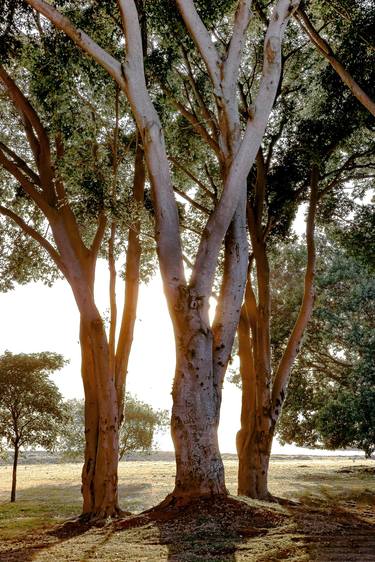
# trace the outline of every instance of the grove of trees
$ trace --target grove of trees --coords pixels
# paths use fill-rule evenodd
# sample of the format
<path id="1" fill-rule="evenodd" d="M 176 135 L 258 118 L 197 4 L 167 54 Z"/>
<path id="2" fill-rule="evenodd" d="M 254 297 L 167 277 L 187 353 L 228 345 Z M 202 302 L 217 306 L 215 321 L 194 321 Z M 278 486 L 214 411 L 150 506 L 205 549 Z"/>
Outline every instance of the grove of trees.
<path id="1" fill-rule="evenodd" d="M 126 427 L 125 386 L 135 318 L 139 282 L 152 274 L 156 251 L 175 339 L 176 358 L 171 429 L 176 455 L 176 486 L 163 505 L 183 503 L 203 496 L 226 496 L 225 476 L 217 438 L 224 377 L 234 349 L 239 350 L 242 409 L 237 445 L 239 459 L 238 494 L 272 500 L 268 490 L 268 470 L 272 444 L 290 385 L 290 395 L 279 431 L 283 440 L 330 446 L 354 444 L 371 454 L 371 410 L 373 387 L 370 329 L 373 295 L 368 266 L 372 251 L 352 252 L 363 237 L 367 248 L 372 209 L 364 199 L 371 188 L 375 170 L 373 48 L 371 34 L 375 14 L 366 0 L 300 2 L 296 0 L 220 0 L 208 3 L 202 0 L 125 0 L 85 3 L 61 0 L 54 5 L 42 0 L 2 0 L 0 55 L 1 59 L 0 215 L 2 288 L 9 291 L 15 283 L 39 278 L 50 284 L 59 275 L 70 283 L 79 311 L 85 405 L 85 454 L 83 474 L 83 514 L 90 519 L 118 515 L 117 472 L 121 435 Z M 107 260 L 110 274 L 108 331 L 94 299 L 95 267 L 100 256 Z M 125 262 L 126 296 L 121 322 L 117 322 L 116 285 L 118 267 Z M 293 220 L 303 207 L 306 211 L 305 239 L 293 239 Z M 347 443 L 337 436 L 331 421 L 342 410 Z M 362 267 L 363 293 L 353 287 L 353 278 Z M 347 318 L 345 342 L 335 314 Z M 209 313 L 210 299 L 217 301 L 213 319 Z M 363 428 L 355 435 L 347 430 L 350 425 Z M 306 348 L 299 355 L 305 332 Z M 318 305 L 309 331 L 315 301 Z M 346 282 L 350 290 L 340 292 Z"/>

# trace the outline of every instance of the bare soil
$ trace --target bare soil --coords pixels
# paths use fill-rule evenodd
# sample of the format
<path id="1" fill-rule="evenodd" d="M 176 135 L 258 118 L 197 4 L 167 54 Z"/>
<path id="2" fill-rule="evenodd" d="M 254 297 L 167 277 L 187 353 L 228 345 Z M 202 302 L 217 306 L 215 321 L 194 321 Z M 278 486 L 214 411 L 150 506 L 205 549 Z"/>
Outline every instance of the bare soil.
<path id="1" fill-rule="evenodd" d="M 233 497 L 215 500 L 202 500 L 178 510 L 172 507 L 164 510 L 141 513 L 97 527 L 85 525 L 74 519 L 66 520 L 67 516 L 79 513 L 79 493 L 77 489 L 75 468 L 64 465 L 49 466 L 47 475 L 39 465 L 39 473 L 29 470 L 28 484 L 21 479 L 18 504 L 0 503 L 0 561 L 72 562 L 115 561 L 146 562 L 167 561 L 180 562 L 305 561 L 360 562 L 375 561 L 375 497 L 374 462 L 353 462 L 346 459 L 294 459 L 273 462 L 271 469 L 271 491 L 281 498 L 278 503 L 260 502 Z M 122 494 L 127 508 L 133 504 L 138 512 L 160 501 L 172 487 L 174 467 L 172 463 L 163 462 L 135 463 L 122 465 L 120 473 Z M 236 462 L 226 461 L 227 478 L 231 491 L 234 492 Z M 0 498 L 6 492 L 0 479 Z M 0 468 L 0 478 L 7 472 Z"/>

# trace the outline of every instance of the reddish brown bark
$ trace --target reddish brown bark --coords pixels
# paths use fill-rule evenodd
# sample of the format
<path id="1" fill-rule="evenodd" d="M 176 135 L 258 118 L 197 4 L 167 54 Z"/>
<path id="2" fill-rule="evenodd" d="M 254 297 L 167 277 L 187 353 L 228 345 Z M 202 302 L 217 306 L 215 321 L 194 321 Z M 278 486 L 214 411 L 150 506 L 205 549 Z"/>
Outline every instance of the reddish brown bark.
<path id="1" fill-rule="evenodd" d="M 258 168 L 254 203 L 248 205 L 248 225 L 256 269 L 257 299 L 253 290 L 251 274 L 252 259 L 250 265 L 245 298 L 238 329 L 240 368 L 242 391 L 241 429 L 237 435 L 237 448 L 239 460 L 238 481 L 238 494 L 258 499 L 273 499 L 268 490 L 268 469 L 275 426 L 280 415 L 293 363 L 298 352 L 303 334 L 312 313 L 314 297 L 314 277 L 315 257 L 314 228 L 318 194 L 319 169 L 312 165 L 310 202 L 306 228 L 307 259 L 304 295 L 296 322 L 291 333 L 280 363 L 273 376 L 271 371 L 270 318 L 271 297 L 270 292 L 270 276 L 266 243 L 267 227 L 262 227 L 262 218 L 265 188 L 265 172 L 261 153 L 257 159 Z"/>
<path id="2" fill-rule="evenodd" d="M 140 221 L 136 220 L 129 228 L 128 237 L 128 245 L 126 258 L 125 287 L 125 299 L 115 361 L 115 366 L 117 397 L 119 406 L 119 418 L 121 424 L 124 414 L 124 402 L 126 379 L 127 371 L 134 331 L 138 299 L 140 276 L 141 246 L 139 234 L 140 230 Z M 144 191 L 146 172 L 145 167 L 143 150 L 141 144 L 137 141 L 134 169 L 133 194 L 135 202 L 140 205 L 144 203 Z"/>
<path id="3" fill-rule="evenodd" d="M 53 237 L 53 243 L 42 236 L 13 211 L 1 206 L 0 212 L 16 223 L 25 233 L 33 238 L 48 252 L 71 286 L 81 317 L 82 375 L 86 399 L 85 413 L 86 423 L 86 440 L 85 461 L 82 474 L 83 514 L 87 517 L 103 518 L 118 515 L 117 478 L 119 415 L 114 367 L 111 363 L 109 346 L 103 322 L 94 301 L 94 283 L 96 259 L 105 233 L 106 221 L 103 212 L 98 215 L 97 229 L 90 247 L 85 245 L 77 222 L 68 200 L 62 180 L 56 176 L 52 161 L 49 137 L 32 106 L 9 75 L 0 67 L 0 78 L 7 90 L 11 99 L 23 118 L 26 134 L 31 148 L 35 155 L 35 172 L 9 149 L 0 147 L 0 162 L 7 171 L 15 177 L 34 202 L 38 213 L 42 213 L 49 224 Z M 56 140 L 58 156 L 63 155 L 63 145 L 59 135 Z"/>

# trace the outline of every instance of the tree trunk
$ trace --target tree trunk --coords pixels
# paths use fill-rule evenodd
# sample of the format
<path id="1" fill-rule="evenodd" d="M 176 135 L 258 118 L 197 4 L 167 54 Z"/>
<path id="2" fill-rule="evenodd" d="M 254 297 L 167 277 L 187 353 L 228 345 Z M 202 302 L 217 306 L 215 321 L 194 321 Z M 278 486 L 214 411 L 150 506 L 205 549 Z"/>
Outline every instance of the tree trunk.
<path id="1" fill-rule="evenodd" d="M 250 435 L 246 435 L 246 439 L 242 442 L 238 452 L 239 456 L 238 481 L 238 494 L 256 499 L 265 500 L 271 500 L 272 497 L 268 490 L 268 470 L 273 436 L 271 432 L 266 433 L 258 426 Z M 259 425 L 264 427 L 269 423 L 265 420 Z M 261 413 L 257 413 L 261 418 Z"/>
<path id="2" fill-rule="evenodd" d="M 189 295 L 190 312 L 180 324 L 186 328 L 177 335 L 176 370 L 172 393 L 173 401 L 171 428 L 176 456 L 176 477 L 173 497 L 189 499 L 196 497 L 203 496 L 227 494 L 224 477 L 224 469 L 219 450 L 217 433 L 218 429 L 221 399 L 221 390 L 214 379 L 212 346 L 213 338 L 211 330 L 201 321 L 198 303 Z"/>
<path id="3" fill-rule="evenodd" d="M 15 443 L 14 450 L 13 467 L 12 476 L 12 480 L 11 497 L 10 501 L 13 503 L 16 499 L 16 491 L 17 473 L 17 469 L 19 454 L 19 445 Z"/>
<path id="4" fill-rule="evenodd" d="M 81 328 L 80 332 L 82 355 L 82 373 L 85 395 L 85 458 L 82 473 L 83 514 L 88 518 L 99 518 L 114 517 L 119 514 L 117 482 L 118 456 L 118 435 L 119 425 L 117 399 L 113 374 L 109 369 L 109 349 L 102 322 L 100 318 L 95 321 L 88 322 L 81 316 Z"/>

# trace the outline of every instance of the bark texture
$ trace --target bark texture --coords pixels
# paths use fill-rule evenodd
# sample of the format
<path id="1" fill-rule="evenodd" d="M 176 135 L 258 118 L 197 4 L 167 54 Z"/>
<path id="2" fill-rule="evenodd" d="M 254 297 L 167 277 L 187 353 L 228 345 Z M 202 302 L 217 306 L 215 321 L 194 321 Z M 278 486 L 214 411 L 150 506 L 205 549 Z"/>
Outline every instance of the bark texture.
<path id="1" fill-rule="evenodd" d="M 198 308 L 192 308 L 184 318 L 185 330 L 179 335 L 176 353 L 176 370 L 172 393 L 173 399 L 173 404 L 171 425 L 172 435 L 176 453 L 176 478 L 174 496 L 196 496 L 220 494 L 226 494 L 224 475 L 224 469 L 219 450 L 217 432 L 218 428 L 221 397 L 221 391 L 214 379 L 212 346 L 213 338 L 210 328 L 201 321 Z M 195 306 L 194 299 L 190 304 Z"/>

